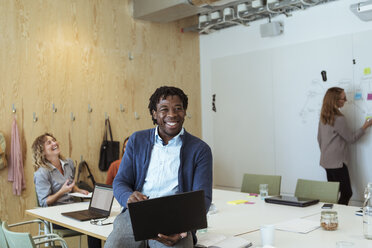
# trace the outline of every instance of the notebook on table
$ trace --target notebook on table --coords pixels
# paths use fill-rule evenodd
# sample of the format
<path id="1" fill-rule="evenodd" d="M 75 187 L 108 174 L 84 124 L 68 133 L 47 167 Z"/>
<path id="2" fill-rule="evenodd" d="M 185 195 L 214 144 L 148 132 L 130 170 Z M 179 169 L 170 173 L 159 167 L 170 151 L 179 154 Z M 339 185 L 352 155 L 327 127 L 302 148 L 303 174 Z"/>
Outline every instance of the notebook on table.
<path id="1" fill-rule="evenodd" d="M 113 195 L 113 189 L 111 185 L 102 184 L 96 183 L 93 191 L 91 200 L 88 209 L 76 211 L 68 212 L 61 213 L 62 215 L 82 221 L 86 221 L 87 220 L 105 218 L 109 216 L 110 214 L 114 196 Z"/>
<path id="2" fill-rule="evenodd" d="M 207 226 L 204 192 L 203 190 L 189 192 L 176 194 L 174 195 L 150 199 L 138 202 L 130 203 L 128 205 L 134 236 L 136 241 L 144 240 L 154 238 L 159 234 L 169 235 L 200 229 L 206 228 Z"/>
<path id="3" fill-rule="evenodd" d="M 316 204 L 320 201 L 317 199 L 311 199 L 298 197 L 290 196 L 272 196 L 274 197 L 269 197 L 265 198 L 265 202 L 270 203 L 278 204 L 287 205 L 291 206 L 304 207 Z"/>

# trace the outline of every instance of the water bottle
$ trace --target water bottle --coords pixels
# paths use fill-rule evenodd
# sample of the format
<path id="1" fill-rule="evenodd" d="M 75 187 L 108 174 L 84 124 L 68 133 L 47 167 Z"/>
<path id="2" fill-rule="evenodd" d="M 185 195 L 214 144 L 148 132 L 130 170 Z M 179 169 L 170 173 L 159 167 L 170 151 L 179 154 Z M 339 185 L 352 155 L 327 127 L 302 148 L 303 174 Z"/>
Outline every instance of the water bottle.
<path id="1" fill-rule="evenodd" d="M 364 196 L 365 200 L 363 206 L 363 230 L 365 238 L 370 239 L 372 239 L 372 183 L 368 183 L 367 187 L 365 189 Z"/>

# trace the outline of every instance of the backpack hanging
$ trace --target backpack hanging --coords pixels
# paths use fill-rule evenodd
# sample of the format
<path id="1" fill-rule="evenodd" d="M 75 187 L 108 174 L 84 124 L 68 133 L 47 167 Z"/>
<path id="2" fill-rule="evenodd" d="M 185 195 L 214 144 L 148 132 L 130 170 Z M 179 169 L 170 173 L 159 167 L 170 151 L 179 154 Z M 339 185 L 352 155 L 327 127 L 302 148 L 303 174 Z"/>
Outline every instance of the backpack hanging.
<path id="1" fill-rule="evenodd" d="M 111 126 L 108 117 L 105 121 L 105 129 L 104 134 L 103 141 L 101 145 L 100 152 L 99 165 L 99 169 L 102 171 L 107 171 L 109 167 L 112 162 L 119 159 L 120 142 L 116 141 L 113 141 Z M 107 134 L 108 130 L 110 135 L 110 140 L 107 139 Z"/>
<path id="2" fill-rule="evenodd" d="M 84 167 L 86 168 L 88 172 L 88 176 L 87 179 L 90 179 L 92 183 L 93 186 L 95 185 L 96 183 L 94 178 L 92 174 L 86 161 L 84 161 L 84 160 L 80 162 L 78 166 L 78 173 L 76 181 L 77 182 L 77 186 L 81 189 L 88 190 L 86 191 L 92 192 L 93 190 L 93 188 L 86 182 L 80 179 L 80 175 L 83 168 Z"/>

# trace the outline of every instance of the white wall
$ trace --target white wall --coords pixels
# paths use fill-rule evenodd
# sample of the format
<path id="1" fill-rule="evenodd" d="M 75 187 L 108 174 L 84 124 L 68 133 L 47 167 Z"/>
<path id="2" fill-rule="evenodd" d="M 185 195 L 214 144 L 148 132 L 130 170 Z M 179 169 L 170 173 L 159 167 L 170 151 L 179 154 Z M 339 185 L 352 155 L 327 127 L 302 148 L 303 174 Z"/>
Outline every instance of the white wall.
<path id="1" fill-rule="evenodd" d="M 283 35 L 271 38 L 260 38 L 259 25 L 268 21 L 262 20 L 254 23 L 249 27 L 235 27 L 219 31 L 209 35 L 201 35 L 200 40 L 201 69 L 202 115 L 203 139 L 210 144 L 215 153 L 217 149 L 219 154 L 214 154 L 215 164 L 215 185 L 238 187 L 241 182 L 238 178 L 241 172 L 238 170 L 230 174 L 234 182 L 223 179 L 224 169 L 232 171 L 235 167 L 227 168 L 222 167 L 227 162 L 223 160 L 223 155 L 218 148 L 223 141 L 219 140 L 214 130 L 218 130 L 221 120 L 215 117 L 211 107 L 212 94 L 216 93 L 216 88 L 211 81 L 216 82 L 216 76 L 232 75 L 233 69 L 222 66 L 228 59 L 239 58 L 247 54 L 257 54 L 263 60 L 267 51 L 273 51 L 281 57 L 280 51 L 297 47 L 306 42 L 327 40 L 333 37 L 339 37 L 348 46 L 351 34 L 355 34 L 368 30 L 372 30 L 372 22 L 362 22 L 349 10 L 349 6 L 358 1 L 352 0 L 342 0 L 318 6 L 302 11 L 293 12 L 293 16 L 288 18 L 281 16 L 274 18 L 273 21 L 284 21 L 285 31 Z M 269 166 L 267 170 L 258 168 L 250 168 L 249 172 L 282 174 L 285 170 L 292 171 L 284 180 L 289 182 L 282 187 L 285 193 L 293 193 L 295 182 L 298 177 L 305 177 L 295 170 L 289 164 L 287 168 L 273 169 Z M 315 166 L 313 178 L 324 178 L 324 171 Z M 238 119 L 225 121 L 226 132 L 237 123 Z M 248 147 L 242 147 L 237 151 L 249 155 Z M 217 93 L 217 111 L 221 110 L 218 105 L 222 92 Z M 273 116 L 279 116 L 278 108 L 273 107 Z M 262 108 L 259 104 L 255 106 L 244 106 L 244 108 Z M 240 109 L 240 115 L 248 114 L 245 109 Z M 279 133 L 274 126 L 268 133 L 273 132 Z M 241 69 L 248 78 L 250 74 Z M 260 87 L 254 88 L 250 90 L 259 91 Z M 275 160 L 280 159 L 280 155 L 276 154 Z M 231 140 L 224 145 L 231 146 Z M 274 134 L 271 143 L 275 143 Z M 287 64 L 282 64 L 284 69 Z M 274 74 L 276 68 L 272 68 Z M 243 103 L 247 100 L 242 98 Z M 281 58 L 285 58 L 284 53 Z M 247 160 L 251 159 L 247 155 Z M 313 151 L 317 152 L 315 147 Z"/>

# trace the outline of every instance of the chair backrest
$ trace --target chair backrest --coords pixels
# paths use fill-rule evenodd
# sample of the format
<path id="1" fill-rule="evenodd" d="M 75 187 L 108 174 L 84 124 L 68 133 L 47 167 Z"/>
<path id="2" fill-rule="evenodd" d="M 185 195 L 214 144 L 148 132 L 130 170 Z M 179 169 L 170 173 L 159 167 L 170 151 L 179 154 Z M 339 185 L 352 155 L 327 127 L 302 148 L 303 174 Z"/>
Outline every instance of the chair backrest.
<path id="1" fill-rule="evenodd" d="M 40 203 L 39 202 L 38 196 L 35 188 L 36 203 L 37 207 L 41 207 Z"/>
<path id="2" fill-rule="evenodd" d="M 30 233 L 26 233 L 14 232 L 10 231 L 8 226 L 6 222 L 3 222 L 2 224 L 2 228 L 9 246 L 9 248 L 16 248 L 20 247 L 25 248 L 35 248 L 36 246 L 34 242 Z"/>
<path id="3" fill-rule="evenodd" d="M 281 176 L 277 175 L 271 175 L 249 174 L 244 174 L 243 179 L 241 190 L 241 192 L 254 193 L 259 193 L 259 185 L 262 184 L 268 184 L 268 194 L 273 196 L 274 195 L 280 195 L 281 180 Z"/>
<path id="4" fill-rule="evenodd" d="M 317 181 L 312 180 L 298 179 L 297 182 L 295 193 L 295 197 L 300 197 L 314 199 L 319 199 L 319 201 L 324 202 L 333 203 L 337 203 L 338 199 L 339 189 L 339 182 L 335 182 Z"/>
<path id="5" fill-rule="evenodd" d="M 3 248 L 7 248 L 9 247 L 4 233 L 2 227 L 2 222 L 0 218 L 0 247 Z"/>

